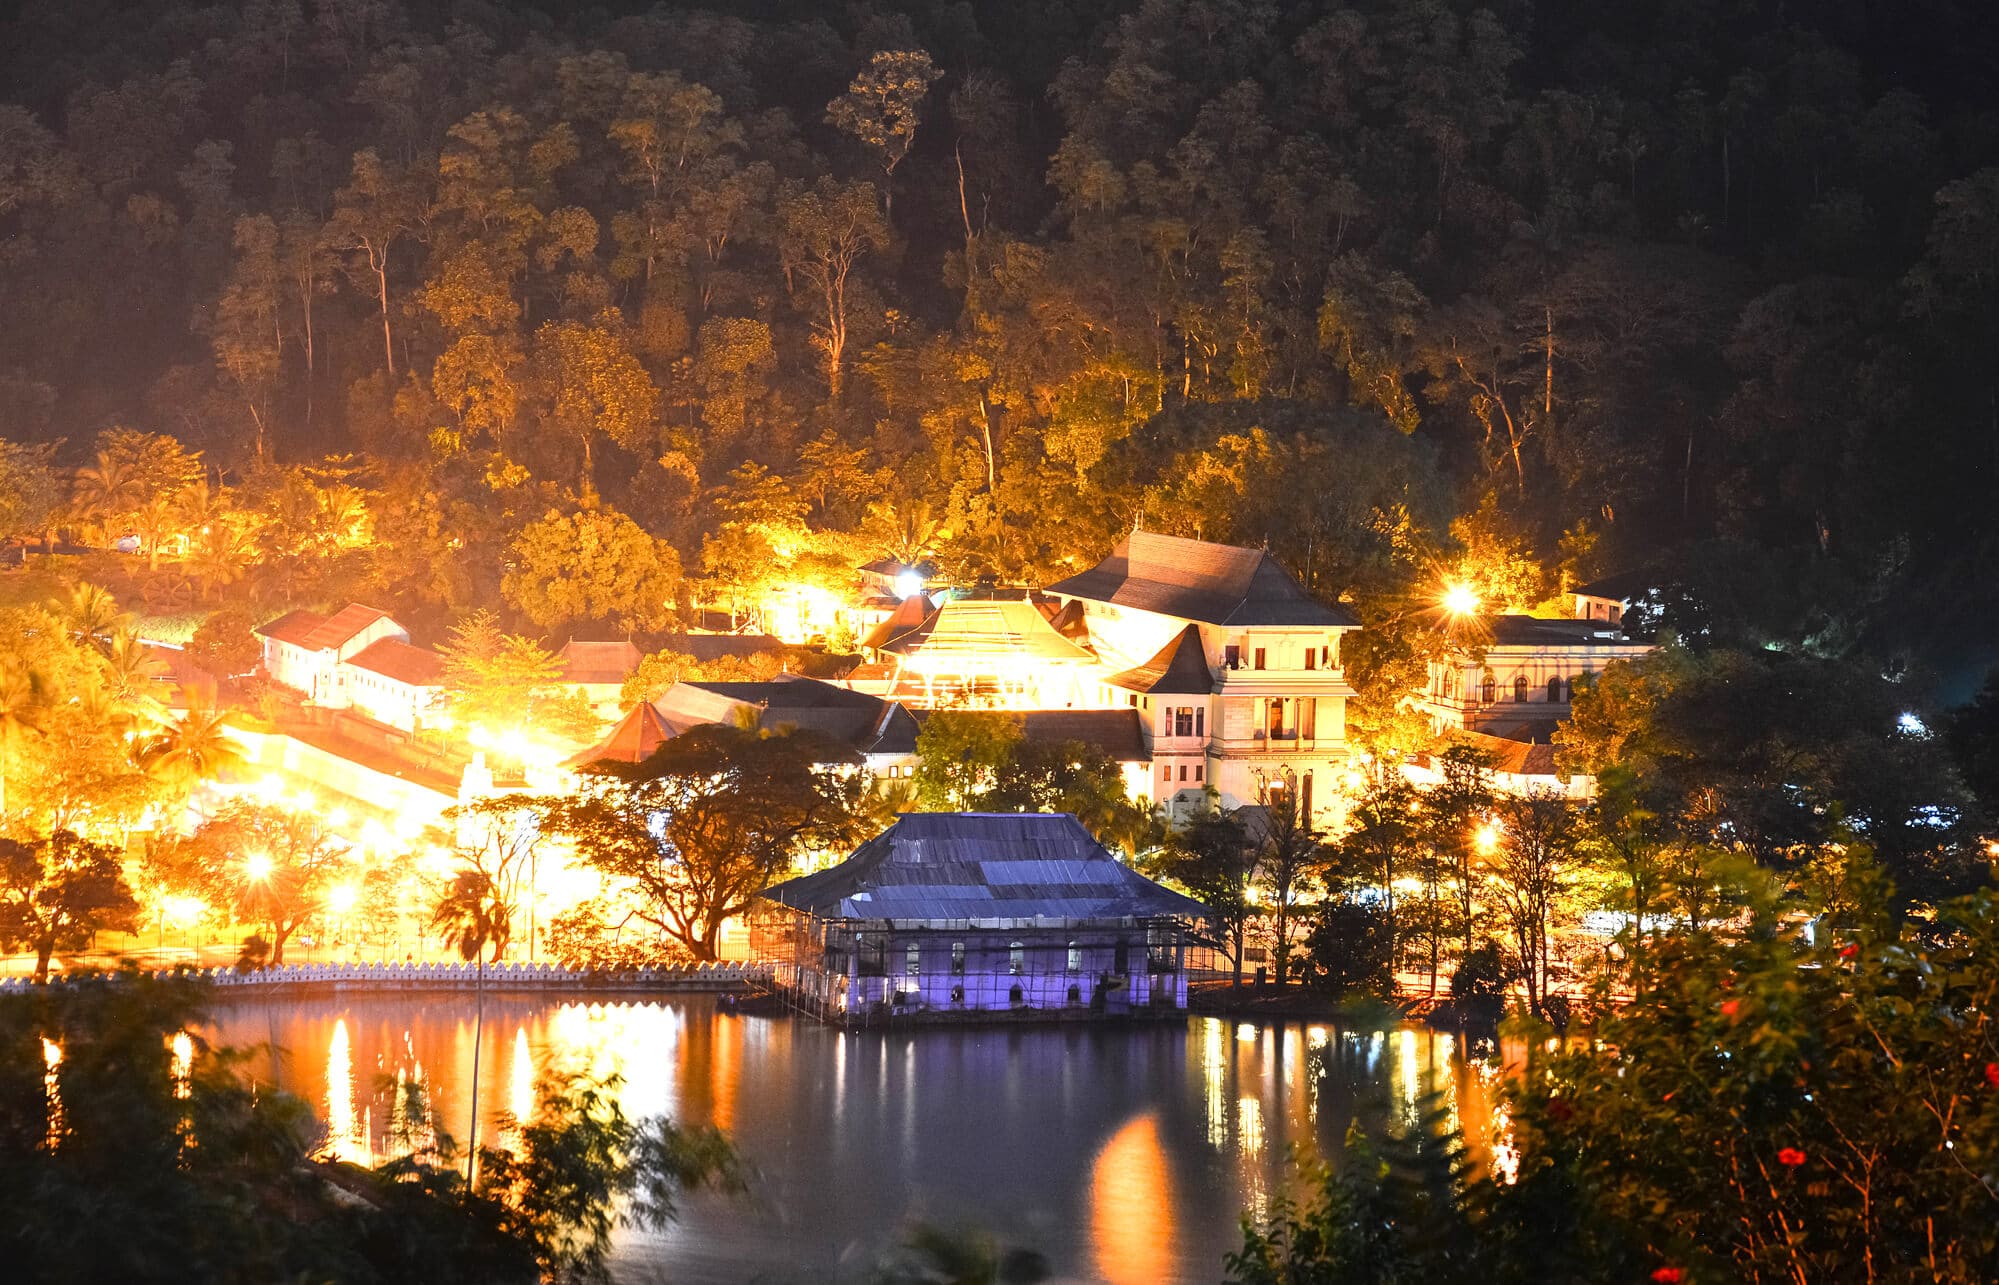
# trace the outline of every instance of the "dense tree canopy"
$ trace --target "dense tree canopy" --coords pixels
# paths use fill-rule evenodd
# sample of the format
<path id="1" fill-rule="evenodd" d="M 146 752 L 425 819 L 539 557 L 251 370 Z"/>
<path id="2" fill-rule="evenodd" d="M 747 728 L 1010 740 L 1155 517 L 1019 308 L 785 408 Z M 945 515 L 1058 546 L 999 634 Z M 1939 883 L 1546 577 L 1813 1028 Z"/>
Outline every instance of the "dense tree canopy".
<path id="1" fill-rule="evenodd" d="M 1130 523 L 1269 546 L 1319 594 L 1353 599 L 1380 626 L 1470 550 L 1520 549 L 1544 593 L 1568 576 L 1663 564 L 1696 600 L 1674 614 L 1725 639 L 1965 665 L 1964 626 L 1992 615 L 1990 505 L 1999 141 L 1981 112 L 1992 25 L 1982 8 L 1948 1 L 1890 23 L 1856 0 L 1796 10 L 1704 0 L 1672 7 L 1474 5 L 1466 0 L 1120 0 L 1008 6 L 1004 19 L 952 5 L 880 0 L 840 9 L 499 5 L 138 4 L 24 4 L 0 28 L 0 288 L 0 493 L 10 531 L 140 540 L 166 599 L 246 586 L 265 599 L 364 597 L 428 627 L 505 601 L 518 624 L 653 623 L 678 609 L 681 567 L 728 596 L 749 571 L 895 552 L 921 510 L 927 548 L 952 574 L 1040 580 L 1095 557 Z M 799 499 L 808 541 L 780 541 L 732 507 L 745 463 Z M 605 568 L 630 558 L 644 591 L 612 593 Z"/>

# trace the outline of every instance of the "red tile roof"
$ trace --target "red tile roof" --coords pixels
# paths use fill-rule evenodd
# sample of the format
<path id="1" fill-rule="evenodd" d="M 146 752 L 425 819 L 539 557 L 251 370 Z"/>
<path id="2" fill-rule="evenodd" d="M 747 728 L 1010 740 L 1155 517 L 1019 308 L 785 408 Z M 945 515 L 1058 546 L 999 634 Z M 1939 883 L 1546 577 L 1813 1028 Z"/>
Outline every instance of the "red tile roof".
<path id="1" fill-rule="evenodd" d="M 326 623 L 327 617 L 318 613 L 300 609 L 288 613 L 254 630 L 254 633 L 265 636 L 296 646 L 305 647 L 310 645 L 307 641 L 314 632 Z"/>
<path id="2" fill-rule="evenodd" d="M 305 610 L 292 611 L 253 632 L 310 650 L 335 649 L 345 644 L 377 621 L 388 618 L 385 612 L 359 604 L 351 604 L 329 617 Z"/>
<path id="3" fill-rule="evenodd" d="M 651 702 L 641 702 L 616 725 L 604 740 L 566 760 L 564 766 L 574 769 L 600 762 L 640 763 L 674 735 Z"/>
<path id="4" fill-rule="evenodd" d="M 581 684 L 620 684 L 637 669 L 643 657 L 639 648 L 629 640 L 613 641 L 588 641 L 572 640 L 561 649 L 559 655 L 564 664 L 563 681 Z"/>
<path id="5" fill-rule="evenodd" d="M 348 659 L 348 664 L 414 687 L 435 687 L 440 685 L 443 661 L 435 652 L 394 639 L 379 639 Z"/>

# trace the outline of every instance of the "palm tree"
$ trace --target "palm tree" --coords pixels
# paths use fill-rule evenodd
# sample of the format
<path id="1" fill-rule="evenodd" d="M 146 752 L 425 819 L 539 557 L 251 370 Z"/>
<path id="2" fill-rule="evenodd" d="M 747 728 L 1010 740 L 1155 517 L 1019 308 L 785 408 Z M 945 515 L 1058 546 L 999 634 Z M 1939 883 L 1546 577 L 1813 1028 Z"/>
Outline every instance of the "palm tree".
<path id="1" fill-rule="evenodd" d="M 187 569 L 202 582 L 202 599 L 241 578 L 252 554 L 241 532 L 228 522 L 217 520 L 199 528 L 191 543 Z"/>
<path id="2" fill-rule="evenodd" d="M 104 652 L 101 678 L 104 694 L 110 698 L 122 720 L 138 724 L 159 725 L 167 721 L 166 710 L 155 689 L 156 682 L 170 674 L 170 667 L 133 633 L 125 628 L 111 634 Z"/>
<path id="3" fill-rule="evenodd" d="M 39 711 L 42 695 L 36 676 L 23 665 L 12 659 L 0 662 L 0 834 L 6 830 L 6 775 L 11 755 L 28 736 L 39 733 L 36 717 Z"/>
<path id="4" fill-rule="evenodd" d="M 508 934 L 511 909 L 500 896 L 492 879 L 485 872 L 468 868 L 459 870 L 434 908 L 430 926 L 442 929 L 445 944 L 455 946 L 463 961 L 476 963 L 474 1060 L 470 1096 L 471 1106 L 468 1147 L 467 1192 L 473 1191 L 476 1178 L 479 1077 L 483 1036 L 483 952 L 487 941 L 502 941 Z"/>
<path id="5" fill-rule="evenodd" d="M 80 637 L 94 644 L 103 651 L 110 636 L 129 629 L 132 619 L 109 591 L 98 585 L 81 581 L 72 588 L 68 598 L 58 600 L 53 604 L 56 614 Z"/>
<path id="6" fill-rule="evenodd" d="M 183 529 L 180 509 L 173 499 L 156 494 L 134 511 L 133 524 L 147 558 L 149 571 L 157 570 L 161 552 Z"/>
<path id="7" fill-rule="evenodd" d="M 78 470 L 73 489 L 72 504 L 78 516 L 104 530 L 137 507 L 142 483 L 140 477 L 123 461 L 100 450 L 93 463 Z"/>
<path id="8" fill-rule="evenodd" d="M 244 745 L 232 732 L 233 712 L 207 708 L 193 708 L 178 722 L 170 722 L 141 745 L 139 752 L 140 763 L 155 776 L 183 787 L 243 769 L 248 761 Z"/>

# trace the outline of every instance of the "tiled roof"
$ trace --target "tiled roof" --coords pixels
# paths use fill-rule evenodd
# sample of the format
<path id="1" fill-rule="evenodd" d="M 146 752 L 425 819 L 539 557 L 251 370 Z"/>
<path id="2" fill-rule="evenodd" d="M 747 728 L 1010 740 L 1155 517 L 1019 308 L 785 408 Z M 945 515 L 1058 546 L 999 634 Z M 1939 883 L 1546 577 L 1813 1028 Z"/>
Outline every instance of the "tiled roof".
<path id="1" fill-rule="evenodd" d="M 1138 531 L 1129 535 L 1096 567 L 1049 586 L 1049 592 L 1219 625 L 1358 625 L 1358 618 L 1343 607 L 1329 606 L 1312 598 L 1264 551 Z"/>
<path id="2" fill-rule="evenodd" d="M 1046 742 L 1077 741 L 1103 751 L 1119 762 L 1145 762 L 1150 757 L 1144 746 L 1138 711 L 1128 708 L 1100 710 L 1029 710 L 1022 714 L 1025 735 L 1028 739 Z"/>
<path id="3" fill-rule="evenodd" d="M 914 751 L 915 723 L 901 707 L 879 697 L 815 679 L 790 674 L 765 682 L 726 682 L 682 681 L 651 704 L 671 736 L 701 724 L 728 721 L 737 709 L 755 710 L 759 727 L 774 730 L 787 727 L 818 732 L 852 747 L 857 754 L 900 754 Z"/>
<path id="4" fill-rule="evenodd" d="M 299 608 L 253 630 L 254 633 L 296 646 L 309 647 L 308 639 L 327 621 L 327 616 Z"/>
<path id="5" fill-rule="evenodd" d="M 564 665 L 563 682 L 604 685 L 620 684 L 637 669 L 643 657 L 638 647 L 629 640 L 611 641 L 590 641 L 570 640 L 558 654 Z"/>
<path id="6" fill-rule="evenodd" d="M 1486 624 L 1492 644 L 1506 646 L 1551 646 L 1630 647 L 1649 650 L 1653 644 L 1634 641 L 1623 635 L 1621 627 L 1604 622 L 1570 618 L 1545 618 L 1514 614 L 1493 617 Z"/>
<path id="7" fill-rule="evenodd" d="M 1484 752 L 1493 772 L 1523 776 L 1554 777 L 1556 773 L 1554 746 L 1546 742 L 1534 742 L 1468 731 L 1452 732 L 1451 741 Z"/>
<path id="8" fill-rule="evenodd" d="M 414 646 L 397 639 L 379 639 L 349 658 L 346 663 L 408 685 L 419 687 L 435 687 L 440 685 L 443 661 L 435 652 Z"/>
<path id="9" fill-rule="evenodd" d="M 857 644 L 864 650 L 880 649 L 920 626 L 931 612 L 927 599 L 919 593 L 901 601 L 888 617 L 879 622 Z"/>
<path id="10" fill-rule="evenodd" d="M 650 702 L 641 702 L 621 720 L 601 742 L 567 759 L 563 765 L 573 769 L 604 761 L 631 763 L 641 763 L 674 734 L 663 722 L 658 712 Z"/>
<path id="11" fill-rule="evenodd" d="M 1106 682 L 1124 689 L 1143 694 L 1181 695 L 1210 694 L 1214 689 L 1214 676 L 1208 664 L 1197 626 L 1189 625 L 1171 640 L 1144 664 L 1111 676 Z"/>
<path id="12" fill-rule="evenodd" d="M 388 617 L 385 612 L 356 603 L 348 605 L 325 620 L 307 636 L 304 646 L 314 650 L 339 648 L 375 623 Z"/>
<path id="13" fill-rule="evenodd" d="M 1067 813 L 910 813 L 831 869 L 768 887 L 762 896 L 783 905 L 825 917 L 906 921 L 1024 920 L 1045 919 L 1115 923 L 1151 919 L 1201 919 L 1207 912 L 1196 902 L 1152 882 L 1119 862 Z"/>
<path id="14" fill-rule="evenodd" d="M 785 646 L 780 638 L 765 635 L 673 632 L 659 635 L 657 641 L 660 648 L 693 657 L 704 662 L 714 661 L 725 656 L 746 657 L 763 652 L 780 650 Z"/>
<path id="15" fill-rule="evenodd" d="M 1095 657 L 1085 648 L 1058 633 L 1033 603 L 1017 599 L 961 599 L 947 601 L 917 627 L 880 646 L 882 650 L 909 658 L 930 653 L 942 657 L 959 656 L 981 660 L 1005 658 L 1046 662 L 1090 662 Z"/>

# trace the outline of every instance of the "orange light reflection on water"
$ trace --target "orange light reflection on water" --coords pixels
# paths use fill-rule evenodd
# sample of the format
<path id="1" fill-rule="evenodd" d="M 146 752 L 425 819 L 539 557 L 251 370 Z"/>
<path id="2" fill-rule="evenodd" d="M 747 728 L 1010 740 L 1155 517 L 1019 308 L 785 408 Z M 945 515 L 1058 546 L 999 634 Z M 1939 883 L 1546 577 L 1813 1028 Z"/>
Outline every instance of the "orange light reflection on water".
<path id="1" fill-rule="evenodd" d="M 1174 1276 L 1175 1208 L 1171 1174 L 1155 1115 L 1149 1111 L 1126 1122 L 1101 1149 L 1093 1164 L 1090 1189 L 1091 1227 L 1097 1274 L 1112 1285 L 1148 1285 Z"/>

